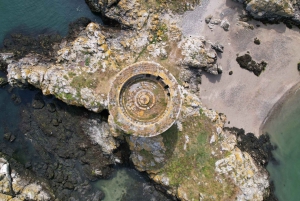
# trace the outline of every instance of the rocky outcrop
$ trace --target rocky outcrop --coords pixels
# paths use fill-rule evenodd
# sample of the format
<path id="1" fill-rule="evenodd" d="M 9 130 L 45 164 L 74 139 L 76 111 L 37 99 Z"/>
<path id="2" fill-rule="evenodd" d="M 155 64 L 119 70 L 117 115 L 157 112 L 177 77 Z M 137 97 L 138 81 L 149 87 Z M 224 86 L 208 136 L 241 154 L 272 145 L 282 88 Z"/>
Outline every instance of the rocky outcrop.
<path id="1" fill-rule="evenodd" d="M 34 110 L 25 114 L 29 120 L 23 124 L 27 137 L 36 139 L 35 146 L 47 153 L 54 153 L 54 159 L 46 155 L 39 156 L 47 160 L 46 164 L 39 164 L 42 168 L 31 167 L 36 174 L 48 176 L 61 199 L 67 198 L 72 192 L 91 201 L 96 194 L 91 193 L 91 187 L 84 181 L 107 176 L 110 170 L 107 166 L 117 161 L 112 153 L 118 143 L 113 136 L 126 140 L 130 146 L 132 163 L 141 171 L 147 171 L 152 179 L 163 186 L 167 192 L 183 200 L 229 200 L 234 198 L 260 200 L 268 193 L 268 184 L 266 172 L 260 170 L 250 156 L 236 147 L 236 137 L 223 131 L 225 116 L 214 111 L 203 107 L 196 95 L 189 93 L 186 89 L 194 90 L 201 81 L 201 72 L 205 71 L 216 75 L 222 73 L 222 68 L 217 63 L 216 51 L 223 51 L 221 47 L 212 49 L 211 43 L 200 37 L 183 37 L 179 27 L 180 17 L 164 8 L 146 9 L 145 4 L 138 1 L 86 1 L 96 11 L 118 22 L 124 27 L 131 27 L 132 29 L 123 30 L 107 28 L 95 23 L 89 23 L 75 38 L 67 39 L 56 45 L 54 49 L 55 60 L 47 61 L 42 56 L 35 54 L 30 54 L 19 60 L 1 55 L 8 64 L 8 80 L 10 84 L 16 86 L 29 84 L 41 89 L 44 95 L 54 95 L 61 100 L 72 105 L 83 106 L 92 111 L 99 112 L 108 107 L 108 92 L 112 81 L 117 73 L 127 66 L 141 60 L 153 61 L 159 63 L 170 71 L 179 80 L 183 82 L 184 87 L 180 87 L 182 91 L 184 102 L 179 119 L 170 129 L 158 136 L 151 138 L 142 138 L 125 135 L 119 130 L 110 117 L 107 122 L 92 118 L 81 124 L 74 123 L 69 119 L 81 118 L 91 114 L 86 112 L 73 113 L 64 111 L 57 103 L 43 105 L 39 98 L 32 105 Z M 229 25 L 225 20 L 222 24 L 223 29 L 228 30 Z M 57 167 L 62 167 L 73 174 L 62 171 Z M 40 123 L 49 119 L 49 125 Z M 222 25 L 217 20 L 215 24 Z M 96 162 L 94 155 L 98 157 Z M 45 115 L 46 110 L 50 111 Z"/>
<path id="2" fill-rule="evenodd" d="M 98 119 L 90 119 L 86 121 L 88 122 L 83 122 L 83 126 L 85 134 L 89 136 L 91 138 L 92 142 L 100 145 L 104 153 L 109 154 L 113 154 L 113 151 L 119 146 L 119 142 L 115 140 L 115 139 L 110 132 L 110 129 L 108 123 L 100 120 Z"/>
<path id="3" fill-rule="evenodd" d="M 10 165 L 7 160 L 3 159 L 5 158 L 0 158 L 0 200 L 13 201 L 33 200 L 40 201 L 48 201 L 53 200 L 53 192 L 50 191 L 48 186 L 44 187 L 47 184 L 36 181 L 38 182 L 36 182 L 32 183 L 32 181 L 19 175 L 14 169 L 11 169 Z"/>
<path id="4" fill-rule="evenodd" d="M 170 11 L 177 13 L 182 13 L 186 11 L 194 8 L 200 2 L 192 0 L 175 0 L 170 3 L 166 1 L 140 0 L 85 0 L 88 5 L 93 12 L 100 13 L 104 17 L 111 21 L 107 23 L 117 22 L 122 26 L 126 28 L 131 27 L 129 28 L 141 29 L 144 25 L 144 24 L 151 13 L 164 13 Z"/>
<path id="5" fill-rule="evenodd" d="M 142 30 L 119 30 L 106 28 L 95 23 L 90 23 L 79 35 L 74 41 L 64 40 L 53 49 L 57 52 L 51 54 L 56 56 L 56 61 L 46 61 L 44 56 L 35 54 L 29 54 L 25 57 L 17 61 L 12 57 L 7 57 L 6 54 L 1 54 L 3 58 L 8 64 L 8 80 L 11 85 L 17 86 L 29 84 L 41 89 L 44 95 L 52 94 L 68 104 L 83 106 L 90 110 L 97 112 L 107 109 L 108 103 L 108 93 L 112 81 L 115 75 L 126 66 L 134 63 L 140 60 L 153 60 L 159 63 L 163 63 L 163 66 L 170 68 L 174 65 L 184 69 L 191 67 L 206 71 L 213 74 L 219 74 L 223 71 L 220 66 L 216 64 L 216 52 L 210 47 L 205 48 L 205 40 L 197 37 L 189 38 L 182 37 L 180 29 L 178 28 L 179 18 L 168 13 L 159 15 L 151 13 L 147 19 Z M 178 55 L 174 60 L 174 54 Z"/>
<path id="6" fill-rule="evenodd" d="M 176 196 L 182 200 L 201 200 L 212 199 L 216 200 L 225 199 L 230 200 L 236 197 L 239 200 L 262 200 L 269 195 L 269 188 L 268 173 L 257 164 L 247 152 L 243 152 L 237 146 L 237 137 L 222 128 L 226 119 L 225 116 L 214 111 L 206 109 L 201 103 L 197 97 L 183 90 L 184 100 L 181 116 L 177 123 L 177 126 L 158 136 L 149 139 L 132 137 L 127 138 L 130 146 L 132 161 L 140 171 L 147 171 L 152 179 L 164 186 L 169 193 Z M 222 182 L 222 188 L 217 187 Z M 222 194 L 221 198 L 219 194 Z"/>
<path id="7" fill-rule="evenodd" d="M 252 72 L 257 76 L 259 76 L 260 75 L 262 71 L 264 71 L 267 65 L 268 64 L 264 61 L 259 62 L 254 61 L 249 53 L 247 53 L 245 54 L 237 57 L 236 60 L 240 66 L 242 68 L 247 69 L 247 70 Z"/>
<path id="8" fill-rule="evenodd" d="M 245 8 L 249 13 L 252 16 L 256 19 L 261 20 L 272 22 L 281 21 L 283 20 L 288 22 L 293 23 L 299 26 L 300 24 L 300 2 L 297 0 L 280 0 L 282 1 L 272 0 L 268 1 L 262 0 L 235 0 L 245 5 Z"/>
<path id="9" fill-rule="evenodd" d="M 58 200 L 67 200 L 70 198 L 77 200 L 88 200 L 92 201 L 98 197 L 103 197 L 104 193 L 99 189 L 92 188 L 91 182 L 103 178 L 107 178 L 112 171 L 111 166 L 115 164 L 115 159 L 113 150 L 118 144 L 109 133 L 104 115 L 91 112 L 84 109 L 73 106 L 69 106 L 56 99 L 48 98 L 44 96 L 39 92 L 32 97 L 32 101 L 30 107 L 21 107 L 21 113 L 20 132 L 12 145 L 1 144 L 3 152 L 13 159 L 16 149 L 21 149 L 23 153 L 19 153 L 24 160 L 26 172 L 30 172 L 39 178 L 43 178 L 49 185 Z M 16 163 L 11 163 L 12 167 L 25 171 L 23 166 Z M 45 102 L 44 107 L 35 107 L 37 99 L 40 103 Z"/>
<path id="10" fill-rule="evenodd" d="M 240 150 L 237 146 L 237 140 L 235 136 L 225 131 L 221 136 L 225 136 L 223 141 L 221 145 L 223 151 L 228 151 L 229 154 L 226 158 L 218 160 L 216 163 L 216 171 L 220 174 L 225 175 L 232 179 L 234 183 L 238 186 L 241 192 L 237 196 L 237 200 L 262 200 L 269 196 L 269 188 L 268 173 L 260 164 L 255 162 L 248 152 L 244 152 Z"/>

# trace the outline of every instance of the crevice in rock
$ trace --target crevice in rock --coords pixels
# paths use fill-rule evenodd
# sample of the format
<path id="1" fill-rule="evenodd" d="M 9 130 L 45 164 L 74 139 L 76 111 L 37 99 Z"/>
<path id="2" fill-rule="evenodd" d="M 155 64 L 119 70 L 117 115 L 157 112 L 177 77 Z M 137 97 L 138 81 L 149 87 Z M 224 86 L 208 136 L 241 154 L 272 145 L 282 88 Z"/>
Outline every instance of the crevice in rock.
<path id="1" fill-rule="evenodd" d="M 244 129 L 240 128 L 232 127 L 225 127 L 224 130 L 236 135 L 237 141 L 237 145 L 236 145 L 241 151 L 249 153 L 256 163 L 256 164 L 265 169 L 269 162 L 276 163 L 274 164 L 279 164 L 279 163 L 274 157 L 272 153 L 272 151 L 276 149 L 276 146 L 272 145 L 270 141 L 270 138 L 268 133 L 263 134 L 258 137 L 257 137 L 252 133 L 245 133 Z M 276 201 L 278 200 L 275 195 L 274 192 L 275 192 L 274 188 L 275 188 L 271 180 L 269 188 L 270 191 L 268 196 L 264 198 L 264 201 Z"/>

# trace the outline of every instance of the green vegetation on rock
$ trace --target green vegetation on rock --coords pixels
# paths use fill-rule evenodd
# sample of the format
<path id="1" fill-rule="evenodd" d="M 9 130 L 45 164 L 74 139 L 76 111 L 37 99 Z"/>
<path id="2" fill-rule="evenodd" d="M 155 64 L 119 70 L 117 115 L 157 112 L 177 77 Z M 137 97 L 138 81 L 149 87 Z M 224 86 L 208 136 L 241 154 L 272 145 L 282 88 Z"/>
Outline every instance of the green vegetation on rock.
<path id="1" fill-rule="evenodd" d="M 98 83 L 98 79 L 94 78 L 93 74 L 91 74 L 83 72 L 82 74 L 78 75 L 73 77 L 73 79 L 71 83 L 71 86 L 77 89 L 85 88 L 91 88 L 93 89 L 97 87 Z"/>
<path id="2" fill-rule="evenodd" d="M 169 179 L 170 187 L 180 188 L 185 192 L 190 200 L 199 200 L 199 193 L 212 196 L 213 200 L 226 200 L 235 195 L 235 187 L 229 180 L 222 176 L 216 176 L 215 169 L 215 162 L 226 154 L 225 152 L 222 156 L 217 156 L 215 157 L 211 155 L 214 147 L 219 145 L 217 144 L 210 144 L 209 139 L 214 128 L 212 123 L 208 118 L 203 115 L 199 116 L 192 116 L 187 118 L 183 124 L 183 131 L 178 131 L 178 137 L 174 139 L 174 136 L 167 133 L 163 133 L 165 147 L 169 150 L 174 150 L 174 151 L 167 153 L 168 162 L 159 170 L 160 173 L 166 175 Z M 224 183 L 220 183 L 220 178 Z"/>

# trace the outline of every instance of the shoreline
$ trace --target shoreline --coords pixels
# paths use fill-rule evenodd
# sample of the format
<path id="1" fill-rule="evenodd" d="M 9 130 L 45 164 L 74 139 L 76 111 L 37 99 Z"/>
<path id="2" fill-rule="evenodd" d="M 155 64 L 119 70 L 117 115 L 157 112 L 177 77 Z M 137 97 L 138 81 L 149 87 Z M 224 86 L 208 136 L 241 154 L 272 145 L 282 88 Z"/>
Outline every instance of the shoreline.
<path id="1" fill-rule="evenodd" d="M 263 134 L 265 134 L 266 131 L 264 131 L 265 128 L 272 119 L 276 117 L 277 113 L 280 112 L 280 111 L 287 100 L 288 100 L 297 93 L 297 92 L 300 88 L 300 82 L 298 82 L 288 90 L 285 93 L 273 106 L 261 124 L 259 128 L 259 131 L 260 135 Z"/>
<path id="2" fill-rule="evenodd" d="M 204 105 L 226 115 L 228 121 L 224 127 L 233 127 L 243 128 L 246 133 L 252 132 L 257 136 L 261 135 L 260 128 L 262 123 L 270 113 L 270 111 L 281 98 L 288 91 L 295 85 L 300 82 L 300 77 L 297 68 L 297 64 L 300 58 L 297 54 L 300 50 L 300 30 L 297 28 L 289 29 L 282 23 L 279 24 L 265 25 L 261 22 L 254 20 L 243 22 L 238 21 L 239 15 L 244 14 L 243 5 L 232 1 L 225 1 L 211 0 L 206 4 L 186 13 L 183 18 L 182 27 L 185 36 L 194 35 L 202 36 L 207 40 L 207 45 L 218 42 L 224 46 L 224 52 L 218 55 L 217 63 L 223 67 L 223 73 L 217 76 L 204 73 L 202 77 L 202 83 L 200 86 L 200 91 L 198 95 Z M 241 68 L 236 61 L 237 54 L 242 55 L 249 51 L 254 61 L 260 62 L 264 60 L 268 63 L 266 69 L 258 77 L 251 72 Z M 212 30 L 208 26 L 203 19 L 209 15 L 212 15 L 214 19 L 227 19 L 230 24 L 229 31 L 224 31 L 219 25 L 215 25 Z M 253 40 L 257 37 L 261 41 L 261 45 L 256 45 Z M 230 71 L 234 71 L 232 75 L 228 75 Z M 253 30 L 248 27 L 253 25 Z"/>

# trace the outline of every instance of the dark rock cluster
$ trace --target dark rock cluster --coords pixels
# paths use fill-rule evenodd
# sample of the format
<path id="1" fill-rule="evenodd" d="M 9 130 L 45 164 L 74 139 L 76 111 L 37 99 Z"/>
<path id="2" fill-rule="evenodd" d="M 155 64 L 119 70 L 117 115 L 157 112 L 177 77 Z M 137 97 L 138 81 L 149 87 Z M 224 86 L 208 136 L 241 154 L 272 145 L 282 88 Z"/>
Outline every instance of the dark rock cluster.
<path id="1" fill-rule="evenodd" d="M 270 162 L 274 163 L 275 164 L 279 164 L 279 160 L 278 162 L 273 156 L 272 151 L 276 149 L 276 146 L 275 146 L 271 144 L 269 135 L 267 133 L 259 136 L 260 137 L 256 137 L 253 133 L 245 133 L 244 129 L 240 129 L 235 127 L 228 128 L 230 127 L 225 127 L 224 130 L 230 131 L 232 134 L 236 135 L 237 139 L 237 146 L 241 151 L 249 153 L 256 163 L 257 164 L 261 167 L 265 168 L 268 164 Z M 264 198 L 264 201 L 278 201 L 278 200 L 274 193 L 275 192 L 274 185 L 271 181 L 270 184 L 270 191 L 269 196 Z"/>
<path id="2" fill-rule="evenodd" d="M 236 135 L 237 139 L 237 145 L 241 150 L 246 152 L 250 154 L 255 161 L 261 166 L 265 167 L 268 163 L 270 161 L 275 161 L 274 156 L 273 158 L 272 151 L 276 148 L 271 144 L 270 139 L 268 134 L 264 134 L 257 137 L 252 133 L 245 133 L 244 129 L 241 129 L 234 127 L 230 128 L 225 128 L 225 130 L 229 130 L 232 133 Z"/>
<path id="3" fill-rule="evenodd" d="M 20 124 L 22 133 L 20 137 L 26 141 L 31 140 L 31 146 L 25 146 L 24 152 L 32 155 L 25 158 L 25 167 L 39 177 L 47 179 L 55 194 L 59 200 L 68 200 L 72 197 L 81 200 L 100 200 L 105 195 L 100 191 L 92 187 L 91 182 L 101 178 L 105 178 L 109 176 L 111 171 L 110 165 L 115 164 L 110 155 L 105 155 L 102 151 L 101 147 L 97 144 L 92 143 L 89 137 L 85 135 L 82 129 L 82 122 L 88 118 L 101 118 L 99 114 L 94 114 L 83 109 L 67 105 L 55 99 L 49 98 L 44 98 L 41 93 L 37 93 L 34 97 L 31 103 L 31 107 L 24 107 L 22 114 L 22 119 Z M 96 173 L 101 171 L 101 174 Z"/>
<path id="4" fill-rule="evenodd" d="M 262 71 L 264 71 L 267 65 L 268 64 L 264 61 L 262 61 L 259 63 L 253 60 L 250 54 L 248 53 L 245 54 L 237 57 L 236 60 L 240 66 L 240 67 L 248 70 L 252 72 L 257 76 L 259 76 L 260 75 Z"/>

